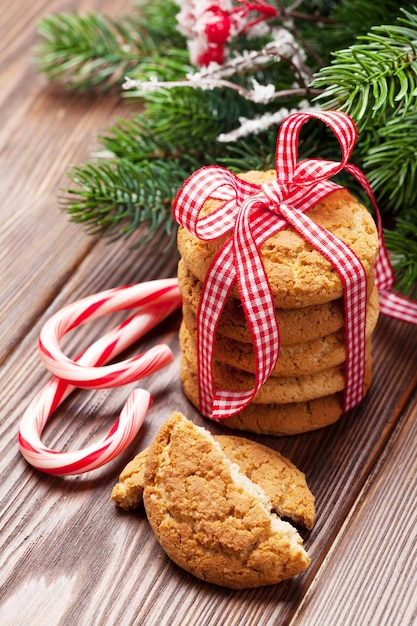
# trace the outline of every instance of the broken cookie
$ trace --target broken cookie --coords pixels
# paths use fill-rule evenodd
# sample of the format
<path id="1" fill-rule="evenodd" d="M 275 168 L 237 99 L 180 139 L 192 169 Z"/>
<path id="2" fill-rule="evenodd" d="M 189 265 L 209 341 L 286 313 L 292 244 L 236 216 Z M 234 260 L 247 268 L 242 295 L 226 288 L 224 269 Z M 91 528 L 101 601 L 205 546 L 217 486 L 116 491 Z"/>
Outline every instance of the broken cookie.
<path id="1" fill-rule="evenodd" d="M 263 489 L 271 502 L 272 508 L 279 516 L 288 518 L 308 529 L 313 527 L 315 519 L 315 499 L 307 485 L 305 475 L 290 461 L 278 452 L 266 446 L 243 437 L 227 435 L 215 435 L 214 438 L 230 461 L 237 464 L 242 472 L 251 480 Z M 145 448 L 128 463 L 119 476 L 119 481 L 113 488 L 111 497 L 115 505 L 125 510 L 131 510 L 143 505 L 143 497 L 145 466 L 148 448 Z"/>
<path id="2" fill-rule="evenodd" d="M 274 584 L 302 572 L 310 562 L 300 536 L 294 527 L 274 513 L 270 499 L 262 487 L 243 473 L 238 465 L 227 457 L 219 442 L 205 429 L 195 425 L 179 413 L 174 413 L 161 427 L 146 454 L 143 484 L 143 499 L 148 519 L 160 544 L 170 558 L 185 570 L 206 581 L 231 588 L 239 589 Z M 248 464 L 248 474 L 255 475 L 265 463 L 257 461 L 253 454 L 242 453 L 240 438 L 229 438 L 228 444 L 232 454 L 239 456 L 243 465 Z M 301 521 L 300 502 L 293 506 L 285 499 L 292 496 L 282 496 L 284 514 L 292 510 Z M 310 512 L 303 516 L 310 527 L 314 519 L 314 501 L 310 493 Z M 298 472 L 293 465 L 282 461 L 290 472 Z M 132 478 L 135 473 L 128 470 L 126 478 Z"/>

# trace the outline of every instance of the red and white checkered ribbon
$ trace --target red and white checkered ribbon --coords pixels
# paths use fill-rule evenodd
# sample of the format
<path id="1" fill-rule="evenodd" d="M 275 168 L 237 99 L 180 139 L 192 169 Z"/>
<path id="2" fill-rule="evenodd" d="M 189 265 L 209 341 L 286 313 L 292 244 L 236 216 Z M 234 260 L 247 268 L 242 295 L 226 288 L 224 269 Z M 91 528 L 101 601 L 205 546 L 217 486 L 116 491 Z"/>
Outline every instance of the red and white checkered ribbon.
<path id="1" fill-rule="evenodd" d="M 351 173 L 367 191 L 375 208 L 380 247 L 375 268 L 376 284 L 380 294 L 381 312 L 417 324 L 417 304 L 390 293 L 395 278 L 383 240 L 380 215 L 369 183 L 361 171 L 348 162 L 357 138 L 356 126 L 348 115 L 336 111 L 294 113 L 283 122 L 278 135 L 276 153 L 276 179 L 263 185 L 256 185 L 242 180 L 223 167 L 202 167 L 188 179 L 178 193 L 173 204 L 174 219 L 202 240 L 213 240 L 230 233 L 214 259 L 205 278 L 197 316 L 197 339 L 200 410 L 205 416 L 220 419 L 236 414 L 249 404 L 271 373 L 279 354 L 280 340 L 272 295 L 258 247 L 267 239 L 289 225 L 325 256 L 339 274 L 344 288 L 346 336 L 346 379 L 344 399 L 344 412 L 359 404 L 363 394 L 367 286 L 365 271 L 360 261 L 345 243 L 309 218 L 306 212 L 332 191 L 342 188 L 328 179 L 344 169 Z M 226 300 L 236 280 L 253 341 L 256 367 L 254 388 L 243 392 L 220 389 L 214 392 L 212 366 L 215 331 Z M 342 155 L 340 162 L 309 158 L 298 163 L 298 138 L 302 125 L 312 118 L 318 118 L 332 130 L 340 144 Z M 224 201 L 208 216 L 198 216 L 204 204 L 211 196 Z"/>

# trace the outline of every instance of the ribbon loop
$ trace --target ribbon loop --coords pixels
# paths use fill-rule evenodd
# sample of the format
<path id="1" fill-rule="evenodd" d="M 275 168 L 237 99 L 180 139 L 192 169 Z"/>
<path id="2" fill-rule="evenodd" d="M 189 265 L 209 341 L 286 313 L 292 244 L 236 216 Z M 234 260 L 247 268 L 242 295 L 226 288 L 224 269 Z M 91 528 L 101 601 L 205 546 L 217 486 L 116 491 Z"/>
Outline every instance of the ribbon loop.
<path id="1" fill-rule="evenodd" d="M 345 114 L 338 111 L 310 111 L 312 112 L 296 113 L 288 116 L 281 125 L 278 136 L 276 148 L 275 163 L 278 180 L 300 183 L 301 181 L 310 180 L 312 175 L 317 180 L 325 178 L 325 173 L 327 169 L 327 178 L 344 168 L 350 157 L 357 139 L 357 130 L 352 120 Z M 342 157 L 340 163 L 334 162 L 331 167 L 322 165 L 322 175 L 318 176 L 311 171 L 310 166 L 321 161 L 311 159 L 298 163 L 298 144 L 299 136 L 302 126 L 312 118 L 318 119 L 327 125 L 333 132 L 341 147 Z M 324 161 L 320 163 L 333 163 Z"/>
<path id="2" fill-rule="evenodd" d="M 193 180 L 189 179 L 189 184 L 183 186 L 177 195 L 173 205 L 173 218 L 180 223 L 192 233 L 201 239 L 208 240 L 215 239 L 227 233 L 233 228 L 239 208 L 246 197 L 258 192 L 260 187 L 241 179 L 225 168 L 217 166 L 200 168 L 194 175 Z M 206 201 L 215 198 L 223 202 L 206 216 L 200 216 L 201 209 Z"/>

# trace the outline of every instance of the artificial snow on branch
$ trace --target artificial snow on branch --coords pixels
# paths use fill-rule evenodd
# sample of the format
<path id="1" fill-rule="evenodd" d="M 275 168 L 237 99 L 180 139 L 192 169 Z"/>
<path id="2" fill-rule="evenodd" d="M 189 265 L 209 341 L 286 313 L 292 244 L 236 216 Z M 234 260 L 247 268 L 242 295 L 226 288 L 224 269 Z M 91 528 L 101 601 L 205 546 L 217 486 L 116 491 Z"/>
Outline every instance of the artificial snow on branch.
<path id="1" fill-rule="evenodd" d="M 290 110 L 284 107 L 273 113 L 266 113 L 263 115 L 253 119 L 239 118 L 240 126 L 237 128 L 227 133 L 222 133 L 217 137 L 217 141 L 225 143 L 237 141 L 238 139 L 252 135 L 258 134 L 273 126 L 280 125 L 287 116 L 298 111 L 310 111 L 314 109 L 308 100 L 302 100 L 297 108 L 290 109 Z"/>
<path id="2" fill-rule="evenodd" d="M 147 93 L 164 88 L 184 87 L 199 88 L 204 90 L 219 89 L 225 88 L 234 90 L 244 98 L 253 102 L 265 104 L 275 99 L 319 94 L 321 90 L 310 90 L 308 85 L 313 76 L 305 62 L 306 56 L 303 50 L 297 43 L 293 36 L 287 29 L 280 27 L 271 30 L 272 40 L 260 50 L 246 50 L 228 59 L 223 65 L 213 62 L 198 71 L 187 73 L 184 79 L 176 81 L 160 81 L 156 75 L 150 77 L 148 81 L 138 80 L 128 76 L 124 80 L 123 88 L 130 91 L 132 97 L 142 97 Z M 272 62 L 283 61 L 293 68 L 296 81 L 300 81 L 302 86 L 297 86 L 291 89 L 277 90 L 275 85 L 271 83 L 262 85 L 255 78 L 251 79 L 252 89 L 247 89 L 237 82 L 225 79 L 253 72 Z"/>

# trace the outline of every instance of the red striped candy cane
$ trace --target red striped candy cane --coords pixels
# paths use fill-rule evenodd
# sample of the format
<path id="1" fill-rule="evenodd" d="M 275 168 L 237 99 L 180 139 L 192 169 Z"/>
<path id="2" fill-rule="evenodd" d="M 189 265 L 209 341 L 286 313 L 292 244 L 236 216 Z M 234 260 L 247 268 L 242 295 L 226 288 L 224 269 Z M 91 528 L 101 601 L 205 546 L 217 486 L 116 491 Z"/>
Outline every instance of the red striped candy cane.
<path id="1" fill-rule="evenodd" d="M 179 307 L 182 302 L 176 279 L 164 279 L 105 291 L 78 301 L 65 307 L 51 318 L 42 329 L 39 343 L 41 356 L 48 368 L 55 375 L 39 392 L 27 408 L 21 420 L 18 437 L 19 447 L 24 458 L 37 469 L 50 474 L 63 475 L 78 474 L 95 469 L 112 460 L 128 446 L 137 434 L 146 416 L 152 401 L 149 393 L 141 388 L 132 392 L 119 418 L 104 438 L 82 450 L 67 452 L 58 452 L 43 445 L 40 438 L 47 422 L 56 409 L 76 387 L 93 388 L 112 387 L 137 380 L 155 372 L 173 360 L 172 352 L 166 345 L 158 345 L 139 356 L 107 367 L 102 366 L 128 347 Z M 137 308 L 136 313 L 94 343 L 72 360 L 63 355 L 59 347 L 59 340 L 70 330 L 88 321 L 127 308 Z"/>

